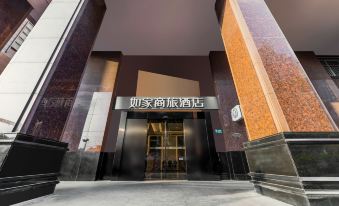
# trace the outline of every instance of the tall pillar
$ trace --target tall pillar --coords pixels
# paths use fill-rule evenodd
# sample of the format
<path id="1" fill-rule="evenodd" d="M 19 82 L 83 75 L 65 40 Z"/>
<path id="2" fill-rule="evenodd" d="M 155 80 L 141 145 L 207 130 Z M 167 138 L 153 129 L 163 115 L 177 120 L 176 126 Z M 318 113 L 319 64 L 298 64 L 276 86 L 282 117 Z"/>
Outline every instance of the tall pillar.
<path id="1" fill-rule="evenodd" d="M 106 9 L 104 0 L 53 0 L 49 5 L 29 35 L 3 72 L 0 76 L 0 133 L 20 132 L 28 135 L 23 135 L 23 138 L 28 137 L 50 139 L 61 141 L 62 133 L 73 104 L 85 67 Z M 54 166 L 60 163 L 51 161 L 50 165 Z M 43 173 L 40 169 L 35 171 Z M 59 171 L 55 172 L 55 178 Z"/>
<path id="2" fill-rule="evenodd" d="M 55 61 L 58 54 L 65 41 L 67 35 L 74 22 L 74 16 L 81 4 L 81 0 L 64 1 L 58 0 L 54 0 L 46 10 L 40 20 L 35 26 L 20 48 L 16 53 L 0 76 L 0 97 L 1 101 L 0 114 L 0 132 L 5 132 L 20 131 L 22 124 L 38 94 L 47 75 L 51 70 L 51 66 Z"/>
<path id="3" fill-rule="evenodd" d="M 232 74 L 243 113 L 248 135 L 250 141 L 245 144 L 245 148 L 251 176 L 257 192 L 276 198 L 294 205 L 307 205 L 319 203 L 329 204 L 335 201 L 335 195 L 328 190 L 339 188 L 338 168 L 339 136 L 336 125 L 318 96 L 295 54 L 268 8 L 263 0 L 228 0 L 225 6 L 222 28 L 222 34 Z"/>
<path id="4" fill-rule="evenodd" d="M 41 90 L 38 95 L 37 99 L 30 112 L 22 130 L 27 133 L 36 136 L 43 137 L 47 137 L 51 139 L 60 140 L 66 121 L 71 109 L 89 56 L 102 20 L 105 12 L 105 5 L 103 0 L 81 0 L 79 6 L 80 9 L 75 19 L 65 42 L 56 58 L 56 60 L 53 64 L 50 72 Z"/>
<path id="5" fill-rule="evenodd" d="M 59 139 L 67 116 L 82 73 L 105 11 L 104 0 L 71 0 L 67 1 L 59 0 L 54 0 L 48 7 L 29 35 L 0 76 L 0 97 L 1 101 L 0 114 L 0 132 L 9 132 L 18 131 L 35 135 L 41 137 Z"/>
<path id="6" fill-rule="evenodd" d="M 0 201 L 2 205 L 7 205 L 53 193 L 55 186 L 58 182 L 58 175 L 60 171 L 61 163 L 64 155 L 67 150 L 67 144 L 54 141 L 48 140 L 49 136 L 42 133 L 38 138 L 34 136 L 28 135 L 22 126 L 28 116 L 27 115 L 30 111 L 34 114 L 37 105 L 41 105 L 39 100 L 45 93 L 45 89 L 60 67 L 60 62 L 65 62 L 65 54 L 68 54 L 68 61 L 73 62 L 72 66 L 80 61 L 85 61 L 89 51 L 78 49 L 77 50 L 71 40 L 78 37 L 82 34 L 77 33 L 76 20 L 80 18 L 89 4 L 87 0 L 53 0 L 43 15 L 4 70 L 0 77 L 0 133 L 7 133 L 0 136 L 0 146 L 2 150 L 0 161 L 0 183 L 6 182 L 3 188 L 0 192 Z M 41 118 L 43 124 L 46 119 L 54 121 L 62 120 L 58 116 L 51 112 L 51 115 Z M 19 8 L 27 2 L 25 1 L 11 0 Z M 80 55 L 74 57 L 65 51 L 70 51 L 70 49 Z M 57 98 L 63 92 L 59 90 L 55 90 Z M 27 134 L 14 134 L 10 132 L 20 132 L 21 131 Z M 16 17 L 17 13 L 12 11 L 11 16 Z M 93 34 L 86 30 L 81 33 Z M 60 124 L 55 124 L 53 129 L 57 128 Z M 77 59 L 77 61 L 72 61 L 72 57 Z M 64 109 L 60 114 L 64 114 Z M 84 18 L 90 21 L 90 18 Z M 1 1 L 0 5 L 5 2 Z M 49 90 L 50 94 L 54 93 Z"/>

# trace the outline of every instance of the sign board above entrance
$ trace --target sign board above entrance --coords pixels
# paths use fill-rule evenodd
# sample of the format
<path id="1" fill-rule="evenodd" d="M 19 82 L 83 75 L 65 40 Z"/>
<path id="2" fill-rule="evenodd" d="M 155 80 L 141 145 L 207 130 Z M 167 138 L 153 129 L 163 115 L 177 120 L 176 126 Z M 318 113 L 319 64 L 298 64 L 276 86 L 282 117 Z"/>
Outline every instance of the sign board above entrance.
<path id="1" fill-rule="evenodd" d="M 117 97 L 115 106 L 115 110 L 217 110 L 218 108 L 217 97 Z"/>

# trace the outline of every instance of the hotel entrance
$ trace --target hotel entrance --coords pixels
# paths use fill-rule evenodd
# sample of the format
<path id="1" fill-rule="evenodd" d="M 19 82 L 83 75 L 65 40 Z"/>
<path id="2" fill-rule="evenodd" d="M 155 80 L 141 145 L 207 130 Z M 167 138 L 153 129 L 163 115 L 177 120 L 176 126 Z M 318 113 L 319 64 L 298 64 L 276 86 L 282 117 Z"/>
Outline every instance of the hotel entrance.
<path id="1" fill-rule="evenodd" d="M 163 119 L 165 120 L 148 120 L 148 126 L 145 161 L 146 162 L 145 175 L 145 180 L 164 179 L 186 179 L 187 166 L 186 159 L 186 148 L 184 132 L 183 121 L 179 119 L 173 120 Z"/>
<path id="2" fill-rule="evenodd" d="M 207 180 L 220 179 L 220 175 L 216 173 L 219 162 L 215 147 L 215 137 L 213 131 L 211 115 L 211 110 L 217 110 L 218 106 L 216 97 L 150 97 L 135 96 L 137 97 L 117 97 L 115 104 L 115 116 L 120 115 L 120 120 L 115 146 L 114 158 L 111 171 L 114 179 L 119 180 L 166 180 L 170 179 Z"/>
<path id="3" fill-rule="evenodd" d="M 113 165 L 114 175 L 117 180 L 179 180 L 183 179 L 192 180 L 204 180 L 221 179 L 216 175 L 215 168 L 217 161 L 217 157 L 212 131 L 210 127 L 210 117 L 208 112 L 123 112 L 122 114 L 120 134 L 117 139 L 116 150 Z"/>

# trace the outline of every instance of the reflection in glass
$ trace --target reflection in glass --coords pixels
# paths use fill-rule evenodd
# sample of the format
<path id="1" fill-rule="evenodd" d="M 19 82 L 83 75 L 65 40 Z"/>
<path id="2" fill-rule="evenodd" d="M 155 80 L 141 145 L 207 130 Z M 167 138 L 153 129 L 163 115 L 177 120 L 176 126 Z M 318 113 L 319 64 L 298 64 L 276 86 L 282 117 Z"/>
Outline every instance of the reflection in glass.
<path id="1" fill-rule="evenodd" d="M 186 150 L 183 132 L 183 124 L 182 120 L 150 120 L 148 124 L 147 149 L 145 162 L 146 160 L 145 179 L 185 179 L 186 175 Z"/>
<path id="2" fill-rule="evenodd" d="M 90 57 L 83 76 L 71 113 L 69 117 L 63 134 L 62 141 L 69 143 L 69 147 L 70 151 L 84 150 L 92 152 L 100 152 L 104 134 L 106 128 L 106 124 L 113 92 L 118 65 L 118 62 L 108 60 L 96 57 Z M 86 139 L 89 141 L 84 142 Z"/>

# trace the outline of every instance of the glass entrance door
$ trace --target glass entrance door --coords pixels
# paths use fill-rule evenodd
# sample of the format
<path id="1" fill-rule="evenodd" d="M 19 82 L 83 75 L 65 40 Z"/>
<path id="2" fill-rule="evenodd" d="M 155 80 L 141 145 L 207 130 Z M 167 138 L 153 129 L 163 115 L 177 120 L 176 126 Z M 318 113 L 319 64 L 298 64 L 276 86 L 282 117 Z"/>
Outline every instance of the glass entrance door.
<path id="1" fill-rule="evenodd" d="M 183 131 L 183 120 L 149 120 L 148 124 L 147 145 L 145 160 L 146 161 L 145 178 L 149 180 L 154 179 L 186 179 L 186 172 L 187 168 L 186 163 L 186 149 L 184 136 Z"/>

